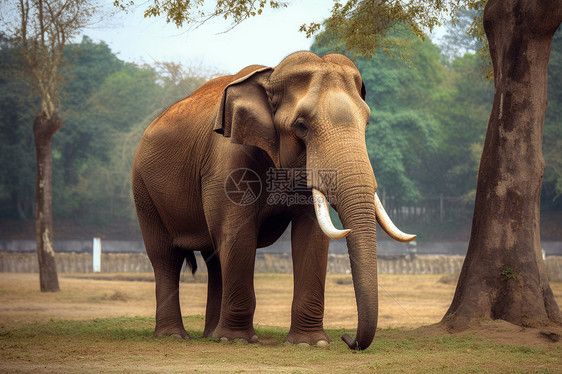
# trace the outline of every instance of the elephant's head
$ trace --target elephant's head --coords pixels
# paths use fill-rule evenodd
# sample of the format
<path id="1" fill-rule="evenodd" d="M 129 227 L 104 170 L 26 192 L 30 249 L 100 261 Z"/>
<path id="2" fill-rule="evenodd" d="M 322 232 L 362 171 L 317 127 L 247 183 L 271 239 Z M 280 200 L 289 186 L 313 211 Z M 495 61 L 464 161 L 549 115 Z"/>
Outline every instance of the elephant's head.
<path id="1" fill-rule="evenodd" d="M 358 311 L 357 337 L 353 339 L 346 334 L 343 338 L 351 349 L 366 349 L 371 343 L 376 330 L 378 310 L 376 242 L 376 219 L 393 238 L 402 241 L 412 240 L 415 236 L 403 234 L 391 223 L 375 193 L 377 186 L 366 148 L 365 131 L 371 110 L 364 101 L 365 89 L 359 71 L 347 57 L 332 53 L 321 58 L 311 52 L 298 52 L 287 57 L 275 68 L 254 67 L 247 75 L 230 84 L 225 91 L 215 127 L 215 131 L 223 134 L 236 143 L 260 147 L 267 152 L 277 168 L 305 167 L 310 171 L 308 185 L 312 189 L 316 204 L 317 218 L 324 232 L 332 238 L 338 238 L 346 235 Z M 331 203 L 338 213 L 346 230 L 338 230 L 333 227 L 327 215 L 324 194 L 329 194 L 335 198 Z M 319 173 L 313 172 L 327 169 L 337 172 L 337 186 L 329 192 Z"/>

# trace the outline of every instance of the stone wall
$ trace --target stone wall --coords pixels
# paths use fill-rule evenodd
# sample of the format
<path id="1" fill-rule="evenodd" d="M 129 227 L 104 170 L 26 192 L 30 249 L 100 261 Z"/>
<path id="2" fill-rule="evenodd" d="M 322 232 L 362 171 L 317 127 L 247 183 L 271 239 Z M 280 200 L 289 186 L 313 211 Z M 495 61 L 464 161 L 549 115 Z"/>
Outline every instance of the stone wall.
<path id="1" fill-rule="evenodd" d="M 432 255 L 391 255 L 387 256 L 379 256 L 378 261 L 379 272 L 385 274 L 456 274 L 460 272 L 464 258 L 463 256 Z M 152 273 L 152 267 L 146 253 L 103 253 L 101 263 L 101 271 L 107 273 Z M 0 272 L 38 272 L 38 267 L 36 254 L 0 252 Z M 85 253 L 56 253 L 57 270 L 61 273 L 92 273 L 92 255 Z M 257 253 L 255 269 L 257 273 L 292 273 L 292 262 L 291 255 L 287 253 L 279 254 Z M 328 260 L 328 273 L 342 274 L 350 272 L 349 256 L 341 254 L 330 254 Z M 552 281 L 562 281 L 562 257 L 556 256 L 547 257 L 545 261 L 549 276 Z M 205 274 L 206 268 L 201 257 L 197 252 L 199 271 Z"/>

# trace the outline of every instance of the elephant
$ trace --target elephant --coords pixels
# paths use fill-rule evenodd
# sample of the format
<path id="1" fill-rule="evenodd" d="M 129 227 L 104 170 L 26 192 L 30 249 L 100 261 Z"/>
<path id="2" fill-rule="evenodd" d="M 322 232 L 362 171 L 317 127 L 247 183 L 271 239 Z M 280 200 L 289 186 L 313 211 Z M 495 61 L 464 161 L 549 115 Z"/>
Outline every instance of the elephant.
<path id="1" fill-rule="evenodd" d="M 253 279 L 256 250 L 273 244 L 291 223 L 291 244 L 294 284 L 290 329 L 285 341 L 293 344 L 328 345 L 330 340 L 323 327 L 324 297 L 329 240 L 346 237 L 358 312 L 358 326 L 355 340 L 348 335 L 342 337 L 351 349 L 366 349 L 375 336 L 378 312 L 377 285 L 376 220 L 396 241 L 411 241 L 416 236 L 403 233 L 392 223 L 376 195 L 377 185 L 366 147 L 365 136 L 370 110 L 365 101 L 366 92 L 360 73 L 350 59 L 340 54 L 329 54 L 321 57 L 311 52 L 296 52 L 286 57 L 275 68 L 256 65 L 246 67 L 236 74 L 212 79 L 202 85 L 189 96 L 169 107 L 147 127 L 136 151 L 132 171 L 132 188 L 139 222 L 147 253 L 154 269 L 157 302 L 155 336 L 189 337 L 182 323 L 178 291 L 181 268 L 186 262 L 194 274 L 197 267 L 194 251 L 200 251 L 208 269 L 208 286 L 204 336 L 224 340 L 242 339 L 251 342 L 259 341 L 253 326 L 253 317 L 256 304 Z M 336 229 L 329 218 L 328 202 L 338 214 L 345 229 Z M 294 196 L 298 192 L 300 200 L 292 203 L 271 197 Z M 264 183 L 274 175 L 277 190 Z M 293 175 L 292 183 L 277 183 L 284 178 L 289 174 Z"/>

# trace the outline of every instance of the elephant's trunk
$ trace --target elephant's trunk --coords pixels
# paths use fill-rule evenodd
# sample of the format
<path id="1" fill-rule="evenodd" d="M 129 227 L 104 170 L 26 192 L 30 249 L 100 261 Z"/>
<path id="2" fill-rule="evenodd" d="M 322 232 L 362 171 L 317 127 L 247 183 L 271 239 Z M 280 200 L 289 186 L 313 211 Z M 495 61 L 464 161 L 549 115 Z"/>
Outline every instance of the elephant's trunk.
<path id="1" fill-rule="evenodd" d="M 357 337 L 353 339 L 347 335 L 342 337 L 351 349 L 366 349 L 371 343 L 374 337 L 377 324 L 378 312 L 376 237 L 376 219 L 374 195 L 376 190 L 376 184 L 373 171 L 364 147 L 362 152 L 357 150 L 356 143 L 349 147 L 345 147 L 340 151 L 325 157 L 309 158 L 310 164 L 315 161 L 322 160 L 321 166 L 337 170 L 337 186 L 331 195 L 336 199 L 331 202 L 338 212 L 344 228 L 352 230 L 346 237 L 358 312 L 358 318 Z"/>
<path id="2" fill-rule="evenodd" d="M 353 339 L 346 334 L 342 338 L 351 349 L 365 349 L 372 343 L 377 325 L 378 313 L 377 264 L 375 208 L 373 200 L 374 191 L 373 186 L 360 186 L 352 187 L 337 195 L 337 205 L 341 220 L 345 228 L 352 229 L 347 238 L 347 243 L 358 313 L 357 337 Z"/>

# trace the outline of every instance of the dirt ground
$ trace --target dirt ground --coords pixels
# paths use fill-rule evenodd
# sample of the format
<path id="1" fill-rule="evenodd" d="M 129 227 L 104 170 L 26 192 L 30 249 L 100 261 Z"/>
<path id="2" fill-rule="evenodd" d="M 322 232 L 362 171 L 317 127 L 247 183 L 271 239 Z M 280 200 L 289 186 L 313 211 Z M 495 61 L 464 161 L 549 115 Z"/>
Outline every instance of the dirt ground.
<path id="1" fill-rule="evenodd" d="M 97 318 L 136 317 L 153 317 L 155 312 L 154 283 L 149 281 L 130 281 L 122 279 L 151 279 L 151 274 L 98 274 L 63 274 L 59 276 L 61 291 L 56 293 L 40 293 L 38 274 L 0 273 L 0 328 L 10 328 L 23 324 L 61 319 L 74 320 L 93 320 Z M 379 278 L 379 329 L 392 328 L 403 328 L 412 329 L 433 324 L 439 322 L 450 304 L 455 288 L 455 282 L 443 282 L 442 275 L 395 275 L 381 274 Z M 254 320 L 256 327 L 289 327 L 292 296 L 292 276 L 285 274 L 256 274 L 255 281 L 257 305 Z M 354 329 L 357 324 L 357 314 L 351 275 L 328 275 L 325 302 L 325 329 Z M 182 315 L 204 315 L 206 302 L 206 282 L 200 278 L 194 280 L 187 276 L 188 282 L 180 283 L 180 296 Z M 494 339 L 505 341 L 513 340 L 512 332 L 522 333 L 521 328 L 497 321 L 499 328 L 494 330 L 484 326 L 481 333 L 494 335 Z M 541 346 L 549 343 L 534 331 L 527 336 L 519 334 L 519 338 L 524 338 L 526 343 Z M 550 282 L 558 304 L 562 306 L 562 282 Z M 427 334 L 442 333 L 437 327 L 426 328 Z"/>
<path id="2" fill-rule="evenodd" d="M 88 320 L 98 318 L 131 317 L 153 317 L 155 309 L 154 283 L 143 281 L 109 280 L 107 279 L 127 279 L 123 275 L 103 274 L 97 276 L 78 274 L 60 274 L 61 293 L 39 293 L 38 274 L 0 273 L 0 325 L 7 327 L 22 323 L 41 322 L 57 319 Z M 381 275 L 379 287 L 380 308 L 379 315 L 379 328 L 404 327 L 411 328 L 438 322 L 445 312 L 451 300 L 455 285 L 439 283 L 440 275 Z M 290 312 L 292 297 L 292 276 L 284 274 L 257 274 L 255 280 L 257 305 L 254 321 L 257 326 L 269 326 L 288 327 L 290 323 Z M 325 328 L 355 328 L 358 321 L 351 275 L 329 275 L 327 281 L 325 323 Z M 180 287 L 180 300 L 183 315 L 204 315 L 206 302 L 206 282 L 189 283 L 181 282 Z M 150 274 L 142 275 L 131 275 L 131 279 L 150 278 Z"/>
<path id="3" fill-rule="evenodd" d="M 357 322 L 354 293 L 350 275 L 328 275 L 326 289 L 325 326 L 333 342 L 325 348 L 284 345 L 283 340 L 288 332 L 292 294 L 292 276 L 284 274 L 258 274 L 255 278 L 257 305 L 254 322 L 260 339 L 258 344 L 217 343 L 202 338 L 204 320 L 206 285 L 202 276 L 180 284 L 180 297 L 185 326 L 193 339 L 186 341 L 151 338 L 155 312 L 154 285 L 151 274 L 59 274 L 61 291 L 56 293 L 40 293 L 38 274 L 0 273 L 0 373 L 7 373 L 180 373 L 191 372 L 214 373 L 363 373 L 458 372 L 562 373 L 562 342 L 552 342 L 536 329 L 525 329 L 500 321 L 480 321 L 468 331 L 451 334 L 434 324 L 441 319 L 450 304 L 455 287 L 455 281 L 443 283 L 441 275 L 380 275 L 379 280 L 379 324 L 375 340 L 366 352 L 350 351 L 340 339 L 343 332 L 352 334 Z M 562 305 L 562 282 L 552 284 L 558 303 Z M 555 331 L 562 336 L 562 327 Z"/>

